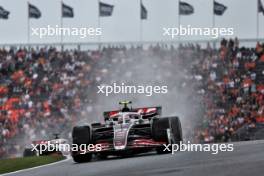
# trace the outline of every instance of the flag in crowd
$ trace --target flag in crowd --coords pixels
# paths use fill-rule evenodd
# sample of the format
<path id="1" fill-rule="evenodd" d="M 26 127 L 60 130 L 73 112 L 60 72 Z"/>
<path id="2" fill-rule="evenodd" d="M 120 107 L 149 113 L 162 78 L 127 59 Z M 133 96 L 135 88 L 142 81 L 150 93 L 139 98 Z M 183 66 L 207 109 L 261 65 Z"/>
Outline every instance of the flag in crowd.
<path id="1" fill-rule="evenodd" d="M 192 5 L 188 4 L 189 3 L 179 1 L 179 15 L 190 15 L 194 13 L 194 9 Z"/>
<path id="2" fill-rule="evenodd" d="M 103 17 L 112 16 L 114 8 L 114 5 L 109 4 L 101 2 L 99 2 L 99 16 Z M 194 8 L 191 4 L 179 0 L 179 15 L 190 15 L 194 13 Z M 227 6 L 218 2 L 214 0 L 213 5 L 214 15 L 222 16 L 225 12 L 227 10 Z M 31 18 L 35 18 L 37 19 L 41 17 L 41 12 L 36 6 L 29 3 L 28 6 L 28 17 Z M 74 16 L 74 12 L 73 8 L 63 3 L 62 4 L 62 17 L 67 18 L 73 18 Z M 142 0 L 140 2 L 140 15 L 142 20 L 147 19 L 148 13 L 147 8 L 143 5 Z M 8 19 L 9 17 L 10 12 L 2 7 L 1 5 L 0 8 L 0 19 Z M 258 13 L 262 13 L 264 16 L 264 8 L 263 3 L 259 0 L 258 1 Z"/>
<path id="3" fill-rule="evenodd" d="M 263 14 L 264 16 L 264 7 L 261 1 L 262 0 L 258 0 L 258 12 Z"/>
<path id="4" fill-rule="evenodd" d="M 99 3 L 99 16 L 103 17 L 112 16 L 113 11 L 114 7 L 113 5 L 108 4 L 100 2 Z"/>
<path id="5" fill-rule="evenodd" d="M 41 13 L 39 9 L 35 6 L 29 3 L 28 6 L 28 16 L 29 18 L 33 18 L 37 19 L 41 17 Z"/>
<path id="6" fill-rule="evenodd" d="M 74 13 L 73 8 L 69 6 L 64 4 L 63 2 L 62 4 L 62 17 L 67 18 L 73 18 L 74 17 Z"/>
<path id="7" fill-rule="evenodd" d="M 0 19 L 8 19 L 10 12 L 6 10 L 1 6 L 0 7 Z"/>
<path id="8" fill-rule="evenodd" d="M 214 2 L 213 6 L 214 4 L 214 14 L 220 16 L 222 16 L 226 10 L 228 8 L 226 6 L 215 1 Z"/>
<path id="9" fill-rule="evenodd" d="M 141 0 L 140 6 L 141 10 L 140 8 L 140 15 L 142 20 L 148 19 L 147 18 L 147 13 L 148 13 L 146 8 L 143 4 Z"/>

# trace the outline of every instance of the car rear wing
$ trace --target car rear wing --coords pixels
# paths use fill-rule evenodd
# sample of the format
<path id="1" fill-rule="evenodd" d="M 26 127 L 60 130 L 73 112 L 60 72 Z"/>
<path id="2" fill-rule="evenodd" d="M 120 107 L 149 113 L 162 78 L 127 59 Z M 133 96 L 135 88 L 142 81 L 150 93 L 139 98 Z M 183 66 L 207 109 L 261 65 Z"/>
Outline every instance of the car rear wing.
<path id="1" fill-rule="evenodd" d="M 137 112 L 142 115 L 142 118 L 151 118 L 158 115 L 161 115 L 162 111 L 162 107 L 158 106 L 160 107 L 145 107 L 137 108 L 133 108 L 128 112 Z M 107 121 L 116 115 L 120 112 L 122 112 L 122 110 L 115 110 L 111 111 L 107 111 L 103 113 L 103 114 L 105 121 Z"/>

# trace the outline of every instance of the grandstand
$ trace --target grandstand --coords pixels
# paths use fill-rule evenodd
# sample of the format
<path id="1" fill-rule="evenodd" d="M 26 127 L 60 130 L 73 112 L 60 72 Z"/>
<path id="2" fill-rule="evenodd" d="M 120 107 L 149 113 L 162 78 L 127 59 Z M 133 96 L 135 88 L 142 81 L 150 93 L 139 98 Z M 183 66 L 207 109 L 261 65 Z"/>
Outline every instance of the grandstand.
<path id="1" fill-rule="evenodd" d="M 137 67 L 133 67 L 133 71 L 126 66 L 132 62 L 143 64 L 144 58 L 158 59 L 166 72 L 159 72 L 157 76 L 161 79 L 171 80 L 171 86 L 178 88 L 179 93 L 188 93 L 188 104 L 194 109 L 193 113 L 187 116 L 195 116 L 195 123 L 187 134 L 193 141 L 201 143 L 229 141 L 242 130 L 254 131 L 254 136 L 258 135 L 262 129 L 261 125 L 264 121 L 264 45 L 256 42 L 256 47 L 252 48 L 239 46 L 239 40 L 223 40 L 219 43 L 219 47 L 213 48 L 211 44 L 203 48 L 199 45 L 190 43 L 178 45 L 178 47 L 169 44 L 159 45 L 150 45 L 146 47 L 120 47 L 103 47 L 99 50 L 59 50 L 53 47 L 17 48 L 0 49 L 0 154 L 0 158 L 19 156 L 25 145 L 32 140 L 39 138 L 45 138 L 52 133 L 59 133 L 66 138 L 70 138 L 70 130 L 78 121 L 89 118 L 95 113 L 101 112 L 96 87 L 105 81 L 114 82 L 107 76 L 125 74 L 130 80 L 138 72 Z M 183 77 L 174 78 L 178 73 L 184 73 Z M 115 63 L 120 63 L 126 70 L 120 70 L 120 65 Z M 151 65 L 149 69 L 155 69 L 156 65 Z M 181 70 L 175 69 L 174 65 L 178 65 Z M 131 75 L 125 73 L 132 71 Z"/>

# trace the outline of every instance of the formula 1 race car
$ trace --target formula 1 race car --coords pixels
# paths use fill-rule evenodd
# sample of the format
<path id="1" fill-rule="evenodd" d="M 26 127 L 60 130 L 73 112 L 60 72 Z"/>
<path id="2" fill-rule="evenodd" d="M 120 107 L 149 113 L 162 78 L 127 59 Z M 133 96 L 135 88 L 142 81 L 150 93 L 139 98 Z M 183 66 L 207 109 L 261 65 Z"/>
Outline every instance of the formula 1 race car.
<path id="1" fill-rule="evenodd" d="M 54 138 L 50 140 L 40 140 L 32 141 L 32 144 L 24 149 L 23 156 L 23 157 L 38 156 L 50 155 L 54 154 L 61 155 L 67 155 L 67 151 L 63 148 L 69 143 L 67 139 L 59 138 L 59 134 L 54 134 Z M 52 144 L 55 147 L 51 148 Z"/>
<path id="2" fill-rule="evenodd" d="M 106 159 L 109 155 L 120 156 L 130 156 L 136 154 L 155 150 L 159 153 L 165 153 L 164 148 L 164 144 L 179 144 L 182 139 L 182 130 L 180 121 L 178 117 L 161 117 L 161 107 L 128 108 L 128 106 L 132 101 L 124 101 L 119 103 L 124 107 L 120 110 L 109 111 L 103 113 L 105 121 L 104 124 L 96 123 L 78 126 L 74 127 L 72 132 L 73 144 L 80 146 L 83 144 L 90 145 L 88 144 L 100 145 L 100 150 L 87 150 L 84 154 L 79 151 L 72 151 L 71 153 L 74 161 L 79 163 L 82 162 L 88 162 L 94 157 L 101 159 Z"/>

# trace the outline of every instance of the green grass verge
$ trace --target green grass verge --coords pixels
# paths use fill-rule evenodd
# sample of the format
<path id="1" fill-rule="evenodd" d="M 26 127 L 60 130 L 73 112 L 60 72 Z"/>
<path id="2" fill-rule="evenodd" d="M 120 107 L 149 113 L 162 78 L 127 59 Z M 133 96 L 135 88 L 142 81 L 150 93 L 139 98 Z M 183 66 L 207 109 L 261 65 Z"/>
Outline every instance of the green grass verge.
<path id="1" fill-rule="evenodd" d="M 23 169 L 30 168 L 42 165 L 52 163 L 63 159 L 66 157 L 60 156 L 32 156 L 34 157 L 16 158 L 6 159 L 0 160 L 0 174 L 11 172 Z"/>

